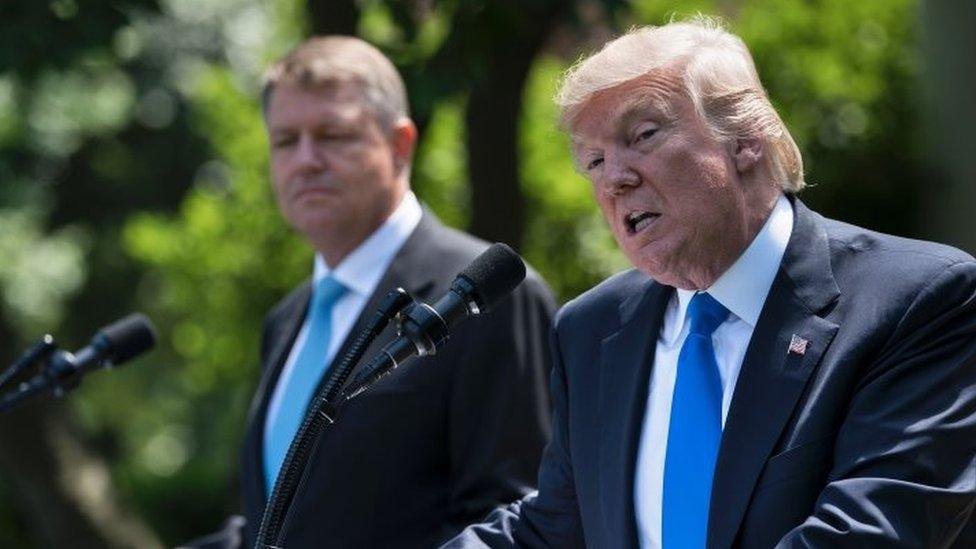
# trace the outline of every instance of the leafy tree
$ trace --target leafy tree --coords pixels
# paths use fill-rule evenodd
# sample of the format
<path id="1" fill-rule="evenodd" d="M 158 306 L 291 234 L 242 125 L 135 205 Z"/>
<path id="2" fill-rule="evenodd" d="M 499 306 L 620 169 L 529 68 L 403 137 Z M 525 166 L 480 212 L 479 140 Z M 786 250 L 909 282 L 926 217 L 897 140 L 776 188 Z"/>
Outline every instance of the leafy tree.
<path id="1" fill-rule="evenodd" d="M 294 2 L 269 3 L 241 0 L 210 2 L 127 0 L 93 3 L 59 0 L 51 2 L 6 2 L 0 12 L 0 227 L 6 229 L 0 257 L 0 363 L 9 364 L 20 350 L 47 329 L 58 334 L 63 347 L 79 348 L 95 328 L 135 308 L 143 299 L 137 292 L 145 268 L 123 252 L 119 232 L 127 217 L 138 211 L 174 211 L 195 180 L 209 177 L 207 145 L 188 124 L 184 86 L 210 62 L 234 67 L 238 74 L 256 73 L 266 60 L 259 56 L 276 40 L 291 41 L 273 25 L 281 24 L 292 32 L 299 32 Z M 152 410 L 157 404 L 145 389 L 145 373 L 137 366 L 103 378 L 114 391 L 101 394 L 99 384 L 86 382 L 69 403 L 35 402 L 0 420 L 0 467 L 2 471 L 0 515 L 16 517 L 0 530 L 0 545 L 95 546 L 156 546 L 160 543 L 139 519 L 124 510 L 126 499 L 152 498 L 151 492 L 131 493 L 133 464 L 167 444 L 167 431 L 124 419 L 134 410 Z M 113 471 L 125 497 L 118 499 L 105 460 L 117 464 Z"/>

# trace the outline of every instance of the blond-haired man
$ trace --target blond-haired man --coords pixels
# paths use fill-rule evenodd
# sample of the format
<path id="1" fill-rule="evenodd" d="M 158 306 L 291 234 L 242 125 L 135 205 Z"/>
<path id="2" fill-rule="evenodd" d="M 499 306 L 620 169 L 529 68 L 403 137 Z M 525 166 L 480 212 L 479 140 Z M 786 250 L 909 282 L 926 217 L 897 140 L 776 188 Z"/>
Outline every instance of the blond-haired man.
<path id="1" fill-rule="evenodd" d="M 765 95 L 746 45 L 713 21 L 702 19 L 637 29 L 613 41 L 569 71 L 558 98 L 579 168 L 592 183 L 596 199 L 618 242 L 635 269 L 609 279 L 565 306 L 557 316 L 553 345 L 554 436 L 544 455 L 537 492 L 467 530 L 448 547 L 726 548 L 813 547 L 973 547 L 976 498 L 976 263 L 971 256 L 946 246 L 888 236 L 823 218 L 805 207 L 795 194 L 804 186 L 801 158 L 789 133 Z"/>

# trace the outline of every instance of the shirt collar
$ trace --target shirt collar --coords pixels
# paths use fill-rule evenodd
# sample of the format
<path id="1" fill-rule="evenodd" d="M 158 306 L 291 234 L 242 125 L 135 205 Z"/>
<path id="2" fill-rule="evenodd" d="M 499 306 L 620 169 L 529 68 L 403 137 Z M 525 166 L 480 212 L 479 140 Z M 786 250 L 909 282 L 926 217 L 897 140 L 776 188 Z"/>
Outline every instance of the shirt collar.
<path id="1" fill-rule="evenodd" d="M 419 223 L 422 216 L 422 209 L 414 193 L 408 190 L 400 204 L 387 220 L 333 269 L 328 266 L 321 254 L 316 253 L 313 270 L 313 280 L 316 285 L 321 279 L 331 275 L 348 289 L 364 297 L 371 295 L 393 258 Z"/>
<path id="2" fill-rule="evenodd" d="M 780 265 L 792 232 L 794 214 L 788 199 L 781 194 L 767 220 L 750 245 L 737 260 L 707 291 L 713 297 L 738 317 L 754 328 L 757 322 L 768 293 Z"/>
<path id="3" fill-rule="evenodd" d="M 789 200 L 781 194 L 768 218 L 749 246 L 729 269 L 724 272 L 706 291 L 733 314 L 755 328 L 768 293 L 780 265 L 792 232 L 794 213 Z M 662 332 L 665 342 L 673 343 L 680 333 L 691 299 L 696 292 L 692 290 L 676 289 L 676 299 L 670 300 L 668 307 L 676 307 L 675 323 Z"/>
<path id="4" fill-rule="evenodd" d="M 662 329 L 661 335 L 664 341 L 668 346 L 673 345 L 680 334 L 690 301 L 696 292 L 694 290 L 676 289 L 676 295 L 669 300 L 667 307 L 668 307 L 667 316 L 674 319 L 673 323 L 665 323 Z"/>

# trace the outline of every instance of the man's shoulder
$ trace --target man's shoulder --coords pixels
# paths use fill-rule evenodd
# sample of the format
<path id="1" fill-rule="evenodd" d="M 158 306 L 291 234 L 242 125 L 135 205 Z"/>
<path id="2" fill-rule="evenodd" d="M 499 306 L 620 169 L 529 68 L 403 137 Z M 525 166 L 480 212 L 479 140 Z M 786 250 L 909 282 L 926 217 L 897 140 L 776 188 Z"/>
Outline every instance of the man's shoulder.
<path id="1" fill-rule="evenodd" d="M 557 325 L 569 323 L 583 322 L 589 325 L 614 325 L 619 318 L 620 307 L 623 302 L 643 294 L 654 283 L 649 276 L 635 269 L 630 269 L 611 276 L 567 303 L 559 312 L 557 316 Z"/>
<path id="2" fill-rule="evenodd" d="M 821 217 L 820 226 L 824 231 L 829 249 L 830 270 L 841 296 L 838 312 L 846 311 L 867 316 L 867 323 L 880 328 L 886 319 L 900 319 L 922 300 L 934 307 L 952 307 L 950 296 L 976 292 L 976 260 L 969 254 L 950 246 L 933 242 L 896 236 Z"/>
<path id="3" fill-rule="evenodd" d="M 442 276 L 449 276 L 452 280 L 455 275 L 489 247 L 489 243 L 481 239 L 457 229 L 444 225 L 431 215 L 425 213 L 425 217 L 412 236 L 398 254 L 398 259 L 410 261 L 410 265 L 423 269 L 434 269 Z"/>
<path id="4" fill-rule="evenodd" d="M 969 254 L 951 246 L 934 242 L 903 237 L 882 233 L 839 221 L 824 218 L 823 224 L 829 243 L 832 266 L 836 276 L 843 278 L 856 276 L 866 282 L 877 285 L 905 283 L 925 283 L 942 271 L 957 265 L 976 267 L 976 260 Z"/>
<path id="5" fill-rule="evenodd" d="M 311 278 L 306 278 L 289 292 L 286 296 L 277 301 L 269 310 L 266 316 L 266 321 L 275 321 L 287 316 L 294 314 L 305 307 L 310 296 L 311 290 Z"/>
<path id="6" fill-rule="evenodd" d="M 460 230 L 444 225 L 428 213 L 418 228 L 416 236 L 419 246 L 412 246 L 408 252 L 420 256 L 422 261 L 416 262 L 429 267 L 436 264 L 445 276 L 449 276 L 448 284 L 462 270 L 489 247 L 490 243 Z M 517 293 L 543 296 L 547 299 L 552 300 L 552 293 L 545 281 L 530 265 L 526 264 L 527 269 L 525 282 L 516 289 Z"/>
<path id="7" fill-rule="evenodd" d="M 866 259 L 878 259 L 887 258 L 923 264 L 945 265 L 963 262 L 971 262 L 975 259 L 969 254 L 951 246 L 930 241 L 901 237 L 872 230 L 828 218 L 821 218 L 834 256 L 845 253 L 860 256 Z"/>
<path id="8" fill-rule="evenodd" d="M 417 228 L 414 237 L 424 241 L 424 245 L 436 249 L 440 253 L 464 259 L 472 259 L 489 247 L 488 242 L 465 232 L 446 225 L 441 222 L 431 214 L 426 212 Z"/>

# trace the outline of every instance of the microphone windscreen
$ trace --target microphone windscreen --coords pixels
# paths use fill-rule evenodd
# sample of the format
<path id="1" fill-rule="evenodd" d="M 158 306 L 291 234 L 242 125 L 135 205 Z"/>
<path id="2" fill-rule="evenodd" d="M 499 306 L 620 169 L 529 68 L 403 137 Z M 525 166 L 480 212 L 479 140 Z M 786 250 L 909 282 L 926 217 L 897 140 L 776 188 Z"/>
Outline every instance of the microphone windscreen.
<path id="1" fill-rule="evenodd" d="M 468 280 L 474 288 L 479 307 L 483 310 L 487 310 L 500 300 L 511 292 L 524 280 L 526 273 L 525 265 L 521 257 L 508 246 L 502 243 L 493 244 L 458 275 Z"/>
<path id="2" fill-rule="evenodd" d="M 155 345 L 156 337 L 154 326 L 145 315 L 138 313 L 133 313 L 103 328 L 96 334 L 96 338 L 104 338 L 108 343 L 107 356 L 117 365 L 124 363 L 132 358 L 149 350 Z"/>

